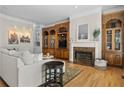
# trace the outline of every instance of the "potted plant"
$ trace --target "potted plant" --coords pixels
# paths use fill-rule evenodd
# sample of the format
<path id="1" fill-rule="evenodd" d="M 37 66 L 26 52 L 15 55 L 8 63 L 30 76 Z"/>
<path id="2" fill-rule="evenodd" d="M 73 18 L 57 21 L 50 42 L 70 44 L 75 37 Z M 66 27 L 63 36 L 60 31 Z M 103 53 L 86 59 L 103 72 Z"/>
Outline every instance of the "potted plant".
<path id="1" fill-rule="evenodd" d="M 98 28 L 99 29 L 95 29 L 93 33 L 94 41 L 98 41 L 99 40 L 98 36 L 100 35 L 100 29 Z"/>

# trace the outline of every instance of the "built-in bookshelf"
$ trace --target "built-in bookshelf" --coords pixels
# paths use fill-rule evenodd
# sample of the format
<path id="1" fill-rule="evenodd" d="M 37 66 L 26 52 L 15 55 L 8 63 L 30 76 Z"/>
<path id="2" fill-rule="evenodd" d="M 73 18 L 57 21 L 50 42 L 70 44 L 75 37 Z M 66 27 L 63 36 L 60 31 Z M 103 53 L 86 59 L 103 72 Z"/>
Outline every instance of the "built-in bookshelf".
<path id="1" fill-rule="evenodd" d="M 65 22 L 63 23 L 53 25 L 55 26 L 47 27 L 42 29 L 42 37 L 43 35 L 42 40 L 42 41 L 43 47 L 42 45 L 43 53 L 44 54 L 50 53 L 51 56 L 52 54 L 55 58 L 68 59 L 69 57 L 69 22 Z"/>
<path id="2" fill-rule="evenodd" d="M 119 11 L 121 12 L 114 13 L 103 15 L 103 26 L 102 41 L 103 45 L 102 43 L 103 58 L 108 61 L 108 63 L 109 65 L 120 66 L 122 67 L 123 66 L 124 56 L 124 24 L 123 26 L 124 22 L 124 11 Z"/>

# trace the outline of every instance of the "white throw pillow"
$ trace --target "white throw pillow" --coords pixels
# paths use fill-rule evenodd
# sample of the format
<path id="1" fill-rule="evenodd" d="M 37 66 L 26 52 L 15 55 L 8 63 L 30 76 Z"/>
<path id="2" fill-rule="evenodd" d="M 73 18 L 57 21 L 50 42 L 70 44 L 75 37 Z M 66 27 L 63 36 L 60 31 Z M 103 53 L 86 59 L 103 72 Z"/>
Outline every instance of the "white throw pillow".
<path id="1" fill-rule="evenodd" d="M 36 63 L 42 60 L 42 53 L 40 54 L 35 54 L 33 55 L 33 59 L 34 63 Z"/>
<path id="2" fill-rule="evenodd" d="M 28 51 L 27 51 L 23 53 L 23 60 L 25 65 L 29 65 L 33 64 L 33 54 L 32 54 Z"/>
<path id="3" fill-rule="evenodd" d="M 38 54 L 33 54 L 33 60 L 35 64 L 38 60 Z"/>
<path id="4" fill-rule="evenodd" d="M 22 56 L 20 52 L 14 50 L 10 50 L 9 53 L 10 56 L 19 57 L 17 58 L 22 58 Z"/>
<path id="5" fill-rule="evenodd" d="M 9 50 L 5 49 L 2 48 L 1 51 L 2 53 L 10 55 L 9 54 Z"/>
<path id="6" fill-rule="evenodd" d="M 43 58 L 43 53 L 40 53 L 38 56 L 38 60 L 42 60 Z"/>
<path id="7" fill-rule="evenodd" d="M 17 52 L 14 50 L 10 50 L 9 53 L 11 55 L 13 55 Z"/>

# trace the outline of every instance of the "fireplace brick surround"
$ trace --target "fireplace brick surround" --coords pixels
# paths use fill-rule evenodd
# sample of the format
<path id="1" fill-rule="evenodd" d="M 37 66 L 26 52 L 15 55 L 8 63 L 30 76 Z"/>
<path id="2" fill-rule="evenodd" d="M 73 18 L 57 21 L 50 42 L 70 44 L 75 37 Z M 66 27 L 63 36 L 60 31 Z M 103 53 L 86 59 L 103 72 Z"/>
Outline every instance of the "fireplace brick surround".
<path id="1" fill-rule="evenodd" d="M 74 62 L 75 63 L 83 65 L 86 64 L 84 65 L 89 65 L 93 66 L 94 65 L 95 55 L 95 47 L 74 47 L 73 49 L 74 53 L 73 51 L 73 56 L 74 60 L 73 58 Z"/>

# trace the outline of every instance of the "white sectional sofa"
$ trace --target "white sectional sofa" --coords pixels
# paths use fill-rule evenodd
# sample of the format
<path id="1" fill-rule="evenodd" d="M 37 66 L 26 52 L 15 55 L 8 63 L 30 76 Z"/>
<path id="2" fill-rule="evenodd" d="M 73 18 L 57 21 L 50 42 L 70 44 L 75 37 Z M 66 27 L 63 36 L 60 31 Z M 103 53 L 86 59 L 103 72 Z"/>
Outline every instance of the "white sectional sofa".
<path id="1" fill-rule="evenodd" d="M 20 57 L 16 57 L 5 53 L 0 52 L 0 77 L 11 87 L 34 87 L 39 86 L 45 83 L 44 81 L 45 81 L 43 70 L 44 67 L 43 64 L 50 61 L 51 60 L 40 60 L 34 63 L 29 65 L 25 65 L 23 61 L 22 61 Z M 65 69 L 64 70 L 65 72 Z"/>

